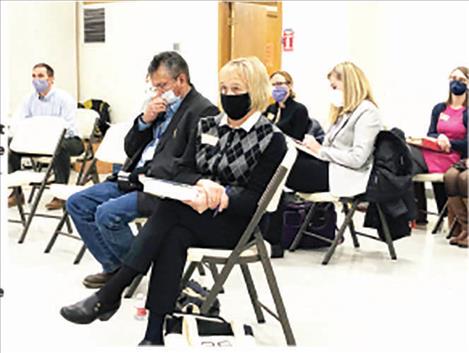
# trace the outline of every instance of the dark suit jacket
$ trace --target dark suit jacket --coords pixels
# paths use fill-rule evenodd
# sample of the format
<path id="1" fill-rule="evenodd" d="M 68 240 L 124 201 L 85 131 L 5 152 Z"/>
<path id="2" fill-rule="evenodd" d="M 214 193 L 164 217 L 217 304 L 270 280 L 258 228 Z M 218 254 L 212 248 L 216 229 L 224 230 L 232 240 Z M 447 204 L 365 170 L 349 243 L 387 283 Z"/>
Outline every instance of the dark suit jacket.
<path id="1" fill-rule="evenodd" d="M 157 145 L 153 159 L 149 164 L 145 174 L 159 179 L 176 180 L 182 182 L 193 184 L 197 181 L 198 177 L 183 161 L 187 161 L 194 153 L 195 144 L 191 141 L 197 128 L 197 124 L 200 117 L 207 116 L 216 116 L 219 112 L 218 108 L 215 106 L 192 87 L 192 88 L 183 100 L 180 106 L 173 117 L 168 127 Z M 129 158 L 123 167 L 123 171 L 132 172 L 137 164 L 145 147 L 153 139 L 153 126 L 141 131 L 138 128 L 138 119 L 144 114 L 141 114 L 135 119 L 134 124 L 126 136 L 125 141 L 125 149 L 126 153 Z M 155 197 L 139 191 L 138 198 L 138 210 L 144 215 L 150 215 L 155 204 L 159 200 Z"/>

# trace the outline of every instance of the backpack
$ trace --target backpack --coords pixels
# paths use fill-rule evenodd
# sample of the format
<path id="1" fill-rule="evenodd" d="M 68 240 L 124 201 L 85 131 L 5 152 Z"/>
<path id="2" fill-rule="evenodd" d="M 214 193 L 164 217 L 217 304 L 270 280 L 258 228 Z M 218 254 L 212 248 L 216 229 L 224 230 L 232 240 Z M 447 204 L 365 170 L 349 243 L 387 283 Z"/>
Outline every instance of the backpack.
<path id="1" fill-rule="evenodd" d="M 88 99 L 82 103 L 78 103 L 78 107 L 81 108 L 92 109 L 99 113 L 100 116 L 97 125 L 95 126 L 94 137 L 103 137 L 109 127 L 111 121 L 110 116 L 110 106 L 107 102 L 97 99 Z"/>
<path id="2" fill-rule="evenodd" d="M 306 232 L 316 234 L 331 240 L 335 238 L 337 214 L 333 203 L 317 203 L 315 209 L 314 214 L 310 220 L 306 228 Z M 297 233 L 304 221 L 309 210 L 312 206 L 312 202 L 290 202 L 287 206 L 283 214 L 283 224 L 282 245 L 284 249 L 288 249 L 293 241 Z M 330 246 L 330 243 L 317 238 L 313 236 L 309 236 L 305 234 L 299 243 L 298 248 L 309 249 L 313 249 Z"/>

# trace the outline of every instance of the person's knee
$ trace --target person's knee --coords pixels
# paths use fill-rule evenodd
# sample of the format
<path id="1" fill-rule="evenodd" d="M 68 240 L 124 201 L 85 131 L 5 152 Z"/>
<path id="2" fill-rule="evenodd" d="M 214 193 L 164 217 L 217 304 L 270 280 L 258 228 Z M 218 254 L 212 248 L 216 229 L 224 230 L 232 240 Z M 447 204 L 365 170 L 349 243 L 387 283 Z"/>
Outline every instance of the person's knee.
<path id="1" fill-rule="evenodd" d="M 72 215 L 84 215 L 88 214 L 92 216 L 93 214 L 92 210 L 87 209 L 85 200 L 83 196 L 80 192 L 73 194 L 67 199 L 66 204 L 66 211 Z"/>
<path id="2" fill-rule="evenodd" d="M 111 206 L 107 203 L 105 203 L 97 207 L 95 215 L 96 225 L 97 223 L 98 228 L 104 228 L 110 230 L 116 230 L 122 227 L 123 223 L 123 218 L 116 213 L 115 205 Z"/>

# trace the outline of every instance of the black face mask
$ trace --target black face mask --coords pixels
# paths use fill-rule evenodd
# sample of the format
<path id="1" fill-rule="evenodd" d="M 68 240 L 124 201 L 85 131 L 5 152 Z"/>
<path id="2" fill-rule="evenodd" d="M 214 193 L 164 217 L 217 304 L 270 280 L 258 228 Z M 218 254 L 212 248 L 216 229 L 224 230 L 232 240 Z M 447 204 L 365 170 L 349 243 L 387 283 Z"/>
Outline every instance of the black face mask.
<path id="1" fill-rule="evenodd" d="M 450 83 L 450 89 L 452 93 L 458 96 L 462 95 L 466 92 L 467 88 L 467 85 L 457 80 L 452 80 Z"/>
<path id="2" fill-rule="evenodd" d="M 223 109 L 230 119 L 235 120 L 239 120 L 243 118 L 250 111 L 251 105 L 251 100 L 248 92 L 244 94 L 236 95 L 227 95 L 221 94 L 221 101 Z"/>

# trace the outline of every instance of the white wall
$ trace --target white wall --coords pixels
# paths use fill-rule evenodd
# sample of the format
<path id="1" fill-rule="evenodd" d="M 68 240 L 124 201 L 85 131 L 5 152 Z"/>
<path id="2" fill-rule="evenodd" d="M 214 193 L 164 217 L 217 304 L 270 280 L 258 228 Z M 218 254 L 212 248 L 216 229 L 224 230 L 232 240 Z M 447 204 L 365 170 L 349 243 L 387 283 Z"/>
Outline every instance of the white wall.
<path id="1" fill-rule="evenodd" d="M 217 103 L 218 37 L 218 3 L 213 1 L 178 1 L 174 2 L 161 1 L 157 2 L 131 2 L 99 4 L 94 7 L 105 7 L 106 29 L 106 43 L 84 43 L 80 39 L 80 99 L 98 98 L 106 101 L 111 105 L 111 121 L 124 121 L 135 117 L 143 101 L 144 81 L 148 65 L 154 55 L 161 51 L 173 49 L 173 43 L 180 43 L 180 53 L 188 63 L 192 81 L 197 89 L 213 102 Z"/>
<path id="2" fill-rule="evenodd" d="M 7 114 L 14 114 L 24 97 L 34 91 L 31 84 L 31 70 L 35 63 L 46 62 L 54 68 L 55 74 L 55 85 L 64 89 L 73 96 L 77 97 L 76 74 L 75 6 L 75 2 L 51 1 L 9 1 L 2 5 L 2 24 L 5 20 L 6 38 L 6 51 L 2 51 L 2 58 L 8 57 L 8 84 L 9 96 Z M 2 81 L 4 77 L 2 72 Z"/>
<path id="3" fill-rule="evenodd" d="M 453 68 L 460 65 L 469 66 L 469 4 L 465 2 L 313 2 L 283 1 L 284 28 L 292 27 L 295 32 L 295 51 L 283 53 L 283 69 L 293 72 L 300 101 L 304 102 L 308 107 L 312 116 L 324 122 L 327 116 L 327 87 L 326 74 L 335 64 L 343 60 L 351 60 L 362 68 L 370 80 L 377 100 L 387 125 L 401 127 L 409 134 L 424 134 L 428 128 L 430 113 L 433 105 L 446 99 L 448 90 L 448 75 Z"/>

